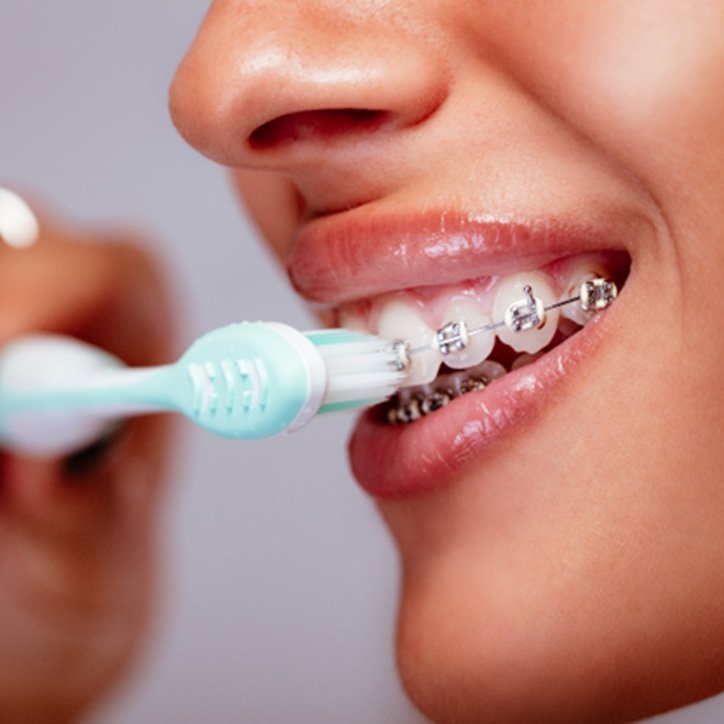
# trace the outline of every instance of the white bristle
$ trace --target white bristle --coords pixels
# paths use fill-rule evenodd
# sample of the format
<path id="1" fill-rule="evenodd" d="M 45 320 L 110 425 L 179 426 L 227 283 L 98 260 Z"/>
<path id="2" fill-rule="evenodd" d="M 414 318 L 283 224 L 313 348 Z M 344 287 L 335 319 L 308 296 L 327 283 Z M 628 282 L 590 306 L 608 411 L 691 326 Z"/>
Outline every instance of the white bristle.
<path id="1" fill-rule="evenodd" d="M 324 359 L 328 373 L 328 385 L 323 404 L 328 405 L 358 401 L 382 401 L 392 395 L 404 382 L 407 373 L 399 369 L 399 353 L 389 341 L 369 336 L 364 341 L 325 345 L 318 348 Z"/>

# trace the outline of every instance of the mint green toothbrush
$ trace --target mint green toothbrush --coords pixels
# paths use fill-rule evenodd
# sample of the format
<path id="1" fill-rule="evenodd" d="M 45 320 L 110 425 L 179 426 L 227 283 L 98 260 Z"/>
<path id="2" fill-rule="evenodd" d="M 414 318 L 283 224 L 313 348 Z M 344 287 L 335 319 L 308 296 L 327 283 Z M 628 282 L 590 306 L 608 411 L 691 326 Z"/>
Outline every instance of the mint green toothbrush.
<path id="1" fill-rule="evenodd" d="M 374 404 L 392 395 L 405 382 L 407 363 L 405 345 L 343 330 L 328 330 L 303 333 L 282 323 L 236 323 L 201 336 L 175 364 L 145 368 L 127 368 L 117 359 L 99 349 L 70 338 L 51 335 L 31 335 L 9 342 L 0 352 L 0 447 L 40 456 L 68 454 L 96 440 L 117 418 L 160 411 L 178 411 L 205 429 L 233 439 L 256 439 L 299 429 L 319 413 Z"/>

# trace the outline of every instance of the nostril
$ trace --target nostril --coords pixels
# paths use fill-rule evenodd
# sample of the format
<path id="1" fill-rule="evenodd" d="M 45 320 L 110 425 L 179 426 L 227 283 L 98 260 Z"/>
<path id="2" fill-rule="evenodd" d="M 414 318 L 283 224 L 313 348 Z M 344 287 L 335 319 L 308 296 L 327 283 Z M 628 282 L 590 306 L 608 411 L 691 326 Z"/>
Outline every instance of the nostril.
<path id="1" fill-rule="evenodd" d="M 266 149 L 298 141 L 328 141 L 336 138 L 362 134 L 376 130 L 389 122 L 392 116 L 390 112 L 371 109 L 342 108 L 338 109 L 323 109 L 299 112 L 282 115 L 256 128 L 249 137 L 249 145 L 255 149 Z"/>

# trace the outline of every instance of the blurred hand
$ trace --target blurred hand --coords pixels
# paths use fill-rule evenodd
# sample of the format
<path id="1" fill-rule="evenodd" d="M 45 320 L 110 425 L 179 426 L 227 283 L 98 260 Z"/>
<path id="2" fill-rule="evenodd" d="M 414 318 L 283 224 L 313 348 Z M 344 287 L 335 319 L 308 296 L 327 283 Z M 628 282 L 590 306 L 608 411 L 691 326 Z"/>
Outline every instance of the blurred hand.
<path id="1" fill-rule="evenodd" d="M 148 418 L 128 423 L 116 437 L 64 460 L 31 460 L 0 451 L 0 722 L 51 722 L 71 721 L 85 711 L 129 665 L 146 625 L 151 594 L 154 527 L 167 442 L 166 421 Z M 159 278 L 148 258 L 134 246 L 122 240 L 83 236 L 51 227 L 41 222 L 41 238 L 35 246 L 24 251 L 10 249 L 0 242 L 0 344 L 24 331 L 52 331 L 76 336 L 106 348 L 132 365 L 169 361 L 168 311 Z"/>

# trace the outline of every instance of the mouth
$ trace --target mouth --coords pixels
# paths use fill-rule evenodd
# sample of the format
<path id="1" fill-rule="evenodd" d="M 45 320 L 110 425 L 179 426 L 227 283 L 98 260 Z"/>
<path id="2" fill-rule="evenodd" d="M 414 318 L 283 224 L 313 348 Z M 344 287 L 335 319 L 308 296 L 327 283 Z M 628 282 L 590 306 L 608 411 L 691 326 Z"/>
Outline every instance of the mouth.
<path id="1" fill-rule="evenodd" d="M 385 235 L 382 241 L 350 249 L 351 236 L 338 237 L 320 248 L 337 255 L 337 264 L 316 271 L 313 277 L 316 294 L 305 293 L 320 299 L 331 293 L 343 299 L 334 306 L 337 325 L 391 339 L 405 339 L 412 351 L 406 386 L 388 401 L 367 411 L 359 421 L 349 445 L 353 472 L 364 489 L 380 498 L 403 498 L 448 485 L 470 461 L 480 457 L 503 436 L 508 438 L 546 404 L 555 404 L 551 394 L 589 358 L 609 332 L 611 310 L 583 309 L 580 303 L 557 304 L 577 297 L 582 284 L 594 279 L 609 279 L 621 290 L 629 276 L 631 257 L 627 249 L 598 246 L 602 238 L 630 238 L 601 233 L 571 233 L 571 227 L 541 225 L 525 227 L 484 228 L 473 224 L 473 234 L 463 229 L 463 244 L 447 228 L 434 241 L 449 253 L 439 253 L 438 274 L 431 274 L 430 245 L 423 234 L 411 245 L 403 243 L 404 253 L 390 254 L 390 246 L 401 243 L 400 235 Z M 538 322 L 520 330 L 501 322 L 526 289 L 532 290 L 545 310 Z M 466 330 L 476 330 L 461 345 L 434 343 L 441 331 L 456 332 L 446 324 L 461 321 Z M 362 262 L 347 254 L 367 252 Z M 408 280 L 418 283 L 395 286 Z"/>

